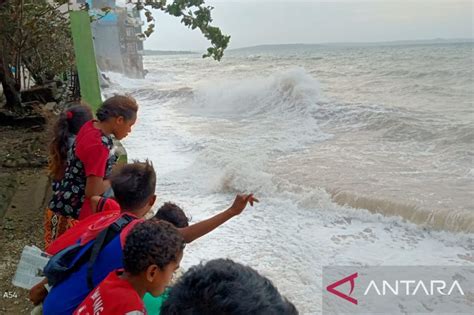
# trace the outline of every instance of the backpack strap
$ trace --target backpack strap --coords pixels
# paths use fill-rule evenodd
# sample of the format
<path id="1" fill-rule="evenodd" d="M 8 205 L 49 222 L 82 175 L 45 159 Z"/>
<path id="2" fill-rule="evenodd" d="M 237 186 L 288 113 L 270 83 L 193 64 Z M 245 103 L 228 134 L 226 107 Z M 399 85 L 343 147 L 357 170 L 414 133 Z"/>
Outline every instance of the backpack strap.
<path id="1" fill-rule="evenodd" d="M 104 210 L 103 209 L 107 200 L 108 200 L 108 197 L 101 197 L 99 200 L 97 207 L 96 212 L 100 212 Z"/>
<path id="2" fill-rule="evenodd" d="M 90 290 L 94 289 L 93 278 L 93 267 L 98 256 L 101 250 L 113 239 L 118 235 L 119 235 L 122 230 L 126 226 L 136 218 L 125 214 L 108 227 L 99 233 L 92 248 L 90 256 L 88 261 L 87 274 L 87 283 Z"/>

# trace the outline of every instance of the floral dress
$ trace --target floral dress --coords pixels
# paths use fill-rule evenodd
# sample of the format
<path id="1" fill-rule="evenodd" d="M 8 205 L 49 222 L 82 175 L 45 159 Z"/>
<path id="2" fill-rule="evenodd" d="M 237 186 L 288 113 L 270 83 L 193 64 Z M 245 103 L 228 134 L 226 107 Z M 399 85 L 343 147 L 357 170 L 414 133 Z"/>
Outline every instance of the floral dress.
<path id="1" fill-rule="evenodd" d="M 79 132 L 75 141 L 68 151 L 67 163 L 63 179 L 55 185 L 52 198 L 49 203 L 49 208 L 46 212 L 45 223 L 45 248 L 54 240 L 77 223 L 79 219 L 85 218 L 85 214 L 90 215 L 92 212 L 89 202 L 85 195 L 85 190 L 87 177 L 92 175 L 106 178 L 111 175 L 112 168 L 117 161 L 112 138 L 104 134 L 93 126 L 94 121 L 90 121 L 83 126 Z"/>

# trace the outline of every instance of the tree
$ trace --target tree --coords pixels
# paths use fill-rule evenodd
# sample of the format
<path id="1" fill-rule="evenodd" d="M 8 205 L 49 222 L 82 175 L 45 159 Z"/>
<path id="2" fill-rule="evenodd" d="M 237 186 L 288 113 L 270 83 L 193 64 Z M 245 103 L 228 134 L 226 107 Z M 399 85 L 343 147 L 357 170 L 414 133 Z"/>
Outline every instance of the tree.
<path id="1" fill-rule="evenodd" d="M 0 44 L 0 79 L 7 101 L 6 108 L 12 110 L 19 109 L 21 104 L 20 92 L 26 76 L 30 77 L 38 84 L 42 84 L 46 81 L 69 70 L 74 63 L 74 55 L 67 12 L 61 12 L 58 8 L 63 4 L 67 3 L 67 0 L 57 0 L 53 1 L 41 0 L 8 0 L 0 6 Z"/>
<path id="2" fill-rule="evenodd" d="M 135 3 L 137 10 L 145 10 L 145 15 L 148 23 L 148 29 L 144 31 L 145 36 L 149 37 L 154 30 L 155 26 L 155 20 L 151 12 L 147 7 L 160 10 L 175 17 L 181 17 L 181 22 L 187 27 L 191 29 L 199 29 L 204 36 L 211 42 L 211 47 L 207 48 L 207 53 L 202 57 L 211 57 L 219 61 L 223 56 L 224 51 L 227 47 L 231 36 L 223 35 L 220 29 L 211 25 L 212 20 L 211 13 L 214 7 L 206 6 L 204 0 L 175 0 L 168 4 L 168 0 L 128 0 L 128 3 Z"/>
<path id="3" fill-rule="evenodd" d="M 11 110 L 20 108 L 21 103 L 20 92 L 25 69 L 36 84 L 42 84 L 49 79 L 62 74 L 69 70 L 74 63 L 74 53 L 67 10 L 59 10 L 60 5 L 68 4 L 69 0 L 0 0 L 0 79 L 7 102 L 6 107 Z M 223 35 L 220 29 L 211 25 L 211 12 L 213 8 L 204 4 L 204 0 L 174 0 L 170 3 L 166 0 L 126 0 L 135 5 L 138 10 L 144 10 L 148 23 L 148 27 L 143 36 L 149 37 L 154 30 L 155 20 L 149 8 L 157 9 L 176 17 L 181 17 L 181 22 L 190 29 L 199 29 L 202 33 L 211 43 L 203 57 L 211 57 L 219 61 L 228 45 L 231 36 Z M 83 9 L 89 9 L 85 5 Z"/>

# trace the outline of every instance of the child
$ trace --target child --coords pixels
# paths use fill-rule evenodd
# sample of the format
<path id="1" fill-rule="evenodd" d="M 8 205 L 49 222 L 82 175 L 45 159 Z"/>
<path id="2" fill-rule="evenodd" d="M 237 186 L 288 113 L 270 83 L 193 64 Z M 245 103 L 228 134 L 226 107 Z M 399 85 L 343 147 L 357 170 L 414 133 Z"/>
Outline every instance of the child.
<path id="1" fill-rule="evenodd" d="M 76 224 L 73 229 L 67 231 L 47 248 L 46 252 L 51 255 L 54 255 L 63 249 L 76 243 L 81 239 L 84 242 L 95 237 L 100 231 L 116 220 L 123 213 L 127 213 L 137 218 L 141 218 L 147 214 L 153 205 L 156 199 L 155 193 L 156 179 L 156 174 L 152 164 L 147 160 L 143 162 L 134 161 L 136 162 L 121 166 L 110 178 L 112 188 L 116 193 L 115 199 L 107 199 L 102 207 L 104 211 L 90 216 Z M 103 200 L 104 198 L 97 198 L 93 197 L 92 200 Z"/>
<path id="2" fill-rule="evenodd" d="M 171 202 L 165 202 L 163 206 L 159 208 L 157 212 L 154 217 L 155 219 L 164 221 L 168 222 L 172 224 L 178 228 L 183 228 L 189 226 L 189 219 L 181 208 L 175 204 Z M 143 299 L 148 314 L 159 314 L 163 302 L 167 297 L 167 292 L 158 297 L 155 297 L 148 293 L 146 293 Z M 178 269 L 175 274 L 173 281 L 181 274 L 181 269 Z"/>
<path id="3" fill-rule="evenodd" d="M 116 220 L 121 211 L 137 218 L 129 224 L 99 252 L 97 259 L 93 267 L 94 273 L 93 282 L 94 286 L 101 282 L 110 272 L 123 266 L 122 259 L 122 246 L 126 236 L 134 224 L 141 222 L 141 218 L 150 210 L 156 199 L 155 190 L 156 176 L 152 165 L 148 162 L 142 163 L 137 162 L 122 166 L 117 173 L 112 176 L 111 181 L 116 200 L 120 206 L 120 210 L 98 213 L 77 224 L 52 244 L 47 250 L 49 254 L 54 254 L 71 245 L 80 242 L 84 244 L 95 240 L 96 236 L 105 228 Z M 88 264 L 84 264 L 69 275 L 61 282 L 53 287 L 44 301 L 43 308 L 44 314 L 71 314 L 90 292 L 90 289 L 87 282 Z M 240 214 L 249 202 L 252 206 L 256 199 L 251 195 L 237 195 L 231 207 L 208 219 L 178 230 L 187 244 L 210 232 L 230 219 Z M 40 303 L 46 294 L 44 287 L 46 280 L 33 287 L 30 291 L 30 299 L 36 304 Z M 86 221 L 90 225 L 85 225 Z"/>
<path id="4" fill-rule="evenodd" d="M 79 132 L 68 159 L 64 177 L 61 181 L 49 204 L 50 210 L 56 214 L 69 218 L 82 220 L 92 214 L 90 200 L 91 196 L 98 196 L 102 194 L 109 188 L 110 184 L 107 179 L 116 160 L 115 154 L 112 149 L 113 145 L 112 134 L 119 141 L 127 136 L 136 121 L 138 106 L 134 99 L 127 96 L 113 96 L 105 101 L 98 110 L 96 114 L 98 120 L 91 120 L 84 125 Z"/>
<path id="5" fill-rule="evenodd" d="M 175 204 L 171 202 L 165 202 L 158 210 L 154 217 L 156 219 L 166 221 L 172 224 L 178 228 L 183 228 L 189 226 L 190 219 L 186 216 L 184 212 L 180 207 Z"/>
<path id="6" fill-rule="evenodd" d="M 67 157 L 74 143 L 76 136 L 80 129 L 85 123 L 93 118 L 92 112 L 87 105 L 77 104 L 69 107 L 60 114 L 54 126 L 53 133 L 53 139 L 50 144 L 49 149 L 49 174 L 52 180 L 52 192 L 57 191 L 60 181 L 64 176 L 66 165 Z M 46 208 L 45 217 L 45 246 L 47 247 L 59 235 L 72 226 L 77 221 L 72 218 L 62 216 Z"/>
<path id="7" fill-rule="evenodd" d="M 296 315 L 298 312 L 294 305 L 281 295 L 271 281 L 261 275 L 250 267 L 239 264 L 227 259 L 217 259 L 190 268 L 177 282 L 171 289 L 168 296 L 161 309 L 161 315 L 195 314 L 204 315 L 224 314 L 229 315 L 264 314 Z"/>
<path id="8" fill-rule="evenodd" d="M 178 267 L 183 255 L 184 241 L 181 235 L 170 223 L 154 220 L 148 220 L 136 225 L 127 237 L 123 251 L 123 270 L 112 271 L 87 297 L 79 306 L 73 314 L 77 315 L 94 314 L 98 313 L 102 315 L 129 314 L 147 314 L 142 299 L 146 292 L 154 296 L 161 295 Z"/>

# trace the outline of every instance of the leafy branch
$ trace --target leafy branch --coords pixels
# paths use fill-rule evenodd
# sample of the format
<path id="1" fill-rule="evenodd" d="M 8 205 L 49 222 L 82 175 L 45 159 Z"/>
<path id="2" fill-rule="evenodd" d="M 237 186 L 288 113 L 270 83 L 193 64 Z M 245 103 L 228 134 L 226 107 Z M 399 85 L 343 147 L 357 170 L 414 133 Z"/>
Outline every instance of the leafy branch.
<path id="1" fill-rule="evenodd" d="M 205 5 L 204 0 L 175 0 L 168 4 L 168 0 L 128 0 L 128 3 L 134 3 L 137 10 L 143 10 L 149 27 L 143 32 L 145 37 L 149 37 L 154 31 L 156 23 L 151 11 L 147 7 L 154 9 L 160 10 L 170 15 L 177 17 L 181 17 L 181 23 L 192 30 L 199 29 L 206 39 L 210 41 L 211 45 L 207 50 L 203 57 L 211 57 L 218 61 L 223 57 L 224 51 L 227 47 L 231 37 L 223 34 L 219 28 L 211 25 L 212 19 L 211 12 L 214 7 Z"/>

